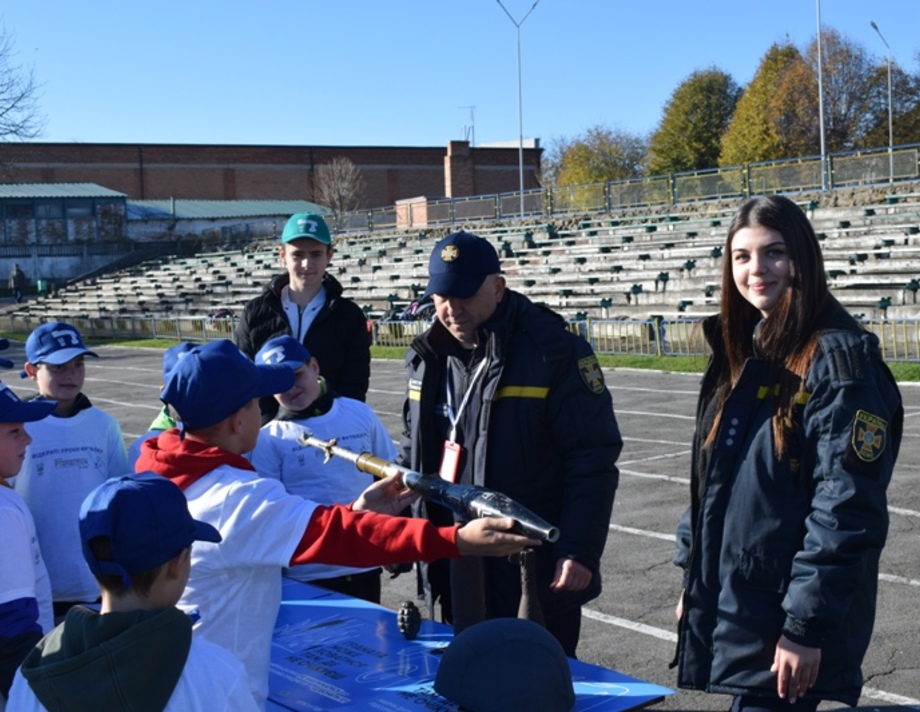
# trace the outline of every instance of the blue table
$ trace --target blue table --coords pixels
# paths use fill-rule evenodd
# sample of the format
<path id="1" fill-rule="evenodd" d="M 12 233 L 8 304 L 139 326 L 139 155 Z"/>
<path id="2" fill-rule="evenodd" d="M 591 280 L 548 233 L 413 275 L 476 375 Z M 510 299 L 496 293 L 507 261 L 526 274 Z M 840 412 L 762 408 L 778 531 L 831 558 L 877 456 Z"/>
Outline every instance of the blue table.
<path id="1" fill-rule="evenodd" d="M 398 630 L 396 612 L 370 603 L 285 579 L 282 602 L 273 637 L 268 710 L 353 711 L 383 710 L 387 712 L 453 712 L 459 707 L 434 692 L 433 683 L 441 655 L 452 638 L 452 629 L 448 626 L 425 619 L 415 640 L 406 640 Z M 570 660 L 577 702 L 573 710 L 605 712 L 634 709 L 658 702 L 672 690 L 576 660 Z"/>

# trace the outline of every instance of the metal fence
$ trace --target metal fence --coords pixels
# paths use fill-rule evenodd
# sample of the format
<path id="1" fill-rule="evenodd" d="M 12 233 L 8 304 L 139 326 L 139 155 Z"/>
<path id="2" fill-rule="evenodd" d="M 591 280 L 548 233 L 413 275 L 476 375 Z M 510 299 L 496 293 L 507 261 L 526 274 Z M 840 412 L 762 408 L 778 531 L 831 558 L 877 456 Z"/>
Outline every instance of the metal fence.
<path id="1" fill-rule="evenodd" d="M 586 339 L 598 354 L 678 356 L 700 356 L 709 353 L 698 318 L 669 319 L 653 318 L 649 319 L 590 319 L 569 321 L 569 329 Z M 84 337 L 92 339 L 132 339 L 141 340 L 158 338 L 170 340 L 202 342 L 232 337 L 238 317 L 217 318 L 180 316 L 171 318 L 129 317 L 79 318 L 63 316 L 62 320 L 74 325 Z M 890 361 L 920 361 L 920 319 L 861 319 L 863 326 L 878 337 L 883 357 Z M 373 322 L 373 343 L 379 346 L 408 347 L 413 339 L 423 333 L 430 324 L 425 321 L 379 321 Z M 0 316 L 0 331 L 25 336 L 40 324 L 53 318 L 5 314 Z"/>
<path id="2" fill-rule="evenodd" d="M 826 155 L 762 162 L 684 173 L 592 184 L 559 186 L 528 190 L 523 192 L 523 211 L 525 217 L 548 217 L 577 213 L 607 212 L 629 208 L 670 205 L 717 199 L 744 198 L 763 193 L 790 193 L 856 186 L 892 184 L 920 179 L 920 143 L 900 146 Z M 419 227 L 521 217 L 521 191 L 500 194 L 439 199 L 406 204 L 399 207 L 407 213 L 399 217 L 393 207 L 345 213 L 333 217 L 331 221 L 336 232 L 352 232 L 403 227 Z"/>
<path id="3" fill-rule="evenodd" d="M 588 319 L 569 322 L 569 328 L 587 340 L 598 354 L 681 356 L 704 356 L 709 353 L 701 327 L 701 320 L 697 318 L 671 319 Z M 890 361 L 920 361 L 920 319 L 862 319 L 863 326 L 878 336 L 883 357 Z M 381 346 L 408 347 L 413 339 L 425 331 L 430 323 L 422 321 L 377 321 L 374 325 L 374 343 Z"/>

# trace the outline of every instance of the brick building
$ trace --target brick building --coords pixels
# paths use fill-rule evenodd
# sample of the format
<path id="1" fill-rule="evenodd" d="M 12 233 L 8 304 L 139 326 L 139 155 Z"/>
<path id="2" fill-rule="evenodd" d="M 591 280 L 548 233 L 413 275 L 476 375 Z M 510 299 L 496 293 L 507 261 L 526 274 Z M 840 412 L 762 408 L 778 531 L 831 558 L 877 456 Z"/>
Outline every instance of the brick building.
<path id="1" fill-rule="evenodd" d="M 519 189 L 519 153 L 517 147 L 471 147 L 467 141 L 452 141 L 446 148 L 322 146 L 275 146 L 61 143 L 0 143 L 0 181 L 11 183 L 93 183 L 117 191 L 134 200 L 170 199 L 229 200 L 313 200 L 313 182 L 316 168 L 339 156 L 352 160 L 362 172 L 367 188 L 363 207 L 369 208 L 391 206 L 398 200 L 420 196 L 453 197 L 511 192 Z M 525 188 L 537 188 L 541 150 L 537 141 L 529 141 L 524 150 Z"/>

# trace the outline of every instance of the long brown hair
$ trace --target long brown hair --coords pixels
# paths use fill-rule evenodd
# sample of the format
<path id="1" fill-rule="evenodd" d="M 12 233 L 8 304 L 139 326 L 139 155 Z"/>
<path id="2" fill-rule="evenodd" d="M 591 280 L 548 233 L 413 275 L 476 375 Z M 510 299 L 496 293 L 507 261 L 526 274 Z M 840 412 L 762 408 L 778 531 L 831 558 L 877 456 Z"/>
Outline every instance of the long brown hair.
<path id="1" fill-rule="evenodd" d="M 731 247 L 735 234 L 743 228 L 762 227 L 778 232 L 784 239 L 792 270 L 792 284 L 780 298 L 769 317 L 762 322 L 757 335 L 757 355 L 771 362 L 771 385 L 779 385 L 773 401 L 773 432 L 777 457 L 783 457 L 787 449 L 787 436 L 791 430 L 795 402 L 803 387 L 805 374 L 815 353 L 821 318 L 830 301 L 821 249 L 816 235 L 804 212 L 793 201 L 781 196 L 767 195 L 753 198 L 744 204 L 732 220 L 724 248 L 720 313 L 723 345 L 727 358 L 717 381 L 719 412 L 732 386 L 737 382 L 746 359 L 755 355 L 754 329 L 762 319 L 761 312 L 744 298 L 735 287 L 732 268 Z M 707 442 L 714 439 L 721 418 L 717 417 Z"/>

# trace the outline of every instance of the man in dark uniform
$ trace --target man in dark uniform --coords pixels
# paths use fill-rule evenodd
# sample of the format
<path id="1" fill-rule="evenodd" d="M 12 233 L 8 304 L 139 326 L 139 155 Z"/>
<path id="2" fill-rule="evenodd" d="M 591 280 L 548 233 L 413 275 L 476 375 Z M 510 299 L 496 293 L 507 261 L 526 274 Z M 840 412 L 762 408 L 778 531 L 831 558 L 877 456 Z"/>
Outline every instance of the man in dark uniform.
<path id="1" fill-rule="evenodd" d="M 545 543 L 535 551 L 538 599 L 546 625 L 570 656 L 574 656 L 580 634 L 581 606 L 601 593 L 600 560 L 605 545 L 618 478 L 616 463 L 622 444 L 610 396 L 594 352 L 585 340 L 569 331 L 562 317 L 507 288 L 494 247 L 483 238 L 461 231 L 438 241 L 429 260 L 430 279 L 424 297 L 433 296 L 437 317 L 431 328 L 413 342 L 407 354 L 408 396 L 405 404 L 401 459 L 404 465 L 423 472 L 437 472 L 450 481 L 494 488 L 519 502 L 562 530 L 556 544 Z M 419 568 L 419 582 L 432 612 L 440 601 L 443 619 L 459 630 L 485 618 L 517 616 L 521 600 L 521 572 L 516 560 L 475 560 L 458 565 L 444 560 Z M 419 514 L 439 523 L 451 522 L 453 514 L 437 505 L 422 502 Z"/>

